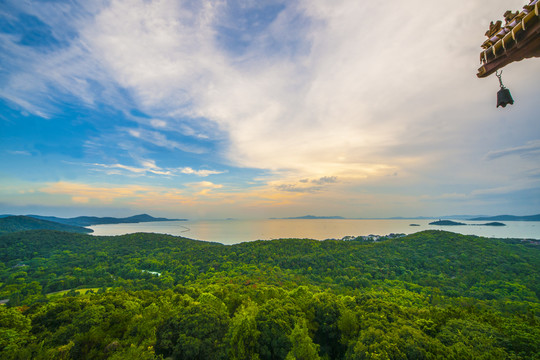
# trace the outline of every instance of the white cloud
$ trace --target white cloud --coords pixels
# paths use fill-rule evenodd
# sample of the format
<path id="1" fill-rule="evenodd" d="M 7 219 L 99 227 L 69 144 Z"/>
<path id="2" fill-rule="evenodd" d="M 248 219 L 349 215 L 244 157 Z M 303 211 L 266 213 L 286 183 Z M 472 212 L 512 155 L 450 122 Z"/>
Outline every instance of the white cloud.
<path id="1" fill-rule="evenodd" d="M 224 172 L 222 171 L 211 170 L 203 169 L 199 170 L 195 170 L 190 167 L 182 167 L 184 168 L 180 168 L 177 170 L 184 174 L 191 174 L 203 177 L 210 176 L 208 175 L 220 174 Z"/>
<path id="2" fill-rule="evenodd" d="M 163 120 L 157 119 L 152 119 L 150 122 L 151 125 L 156 128 L 166 128 L 167 126 L 167 122 Z"/>
<path id="3" fill-rule="evenodd" d="M 224 51 L 223 45 L 216 42 L 216 24 L 224 24 L 222 3 L 201 2 L 196 5 L 169 0 L 154 2 L 117 0 L 103 10 L 85 28 L 82 35 L 92 52 L 102 60 L 118 83 L 130 90 L 140 104 L 150 113 L 175 114 L 195 118 L 207 118 L 229 133 L 230 145 L 227 155 L 237 165 L 273 169 L 293 169 L 306 175 L 363 176 L 379 167 L 394 168 L 399 166 L 391 157 L 373 156 L 383 148 L 408 142 L 407 135 L 432 126 L 433 115 L 458 103 L 481 98 L 474 75 L 479 45 L 490 15 L 483 2 L 464 2 L 427 6 L 420 0 L 371 4 L 357 1 L 307 1 L 290 4 L 262 34 L 251 34 L 266 43 L 288 32 L 303 51 L 273 57 L 266 46 L 252 46 L 240 54 Z M 180 148 L 179 144 L 169 141 L 158 132 L 137 133 L 139 138 L 171 148 Z M 448 125 L 448 143 L 465 122 L 454 117 Z M 299 26 L 296 20 L 303 17 L 305 25 Z M 509 7 L 505 1 L 497 1 L 504 8 Z"/>

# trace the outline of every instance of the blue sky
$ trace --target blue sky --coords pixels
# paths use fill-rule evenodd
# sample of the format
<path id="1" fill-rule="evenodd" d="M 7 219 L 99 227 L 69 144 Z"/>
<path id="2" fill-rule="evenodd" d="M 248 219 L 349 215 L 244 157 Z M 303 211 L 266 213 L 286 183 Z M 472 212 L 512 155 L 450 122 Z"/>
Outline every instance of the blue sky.
<path id="1" fill-rule="evenodd" d="M 498 80 L 493 76 L 478 80 L 479 50 L 490 21 L 500 19 L 506 9 L 518 10 L 525 4 L 523 0 L 502 1 L 461 0 L 429 6 L 421 0 L 374 2 L 351 0 L 327 1 L 183 1 L 179 0 L 37 1 L 1 0 L 0 6 L 0 213 L 76 216 L 80 215 L 123 216 L 144 212 L 154 215 L 189 218 L 266 218 L 309 214 L 354 217 L 419 216 L 461 214 L 540 214 L 540 116 L 537 108 L 540 89 L 539 59 L 531 59 L 506 66 L 502 79 L 517 101 L 510 107 L 495 109 Z"/>

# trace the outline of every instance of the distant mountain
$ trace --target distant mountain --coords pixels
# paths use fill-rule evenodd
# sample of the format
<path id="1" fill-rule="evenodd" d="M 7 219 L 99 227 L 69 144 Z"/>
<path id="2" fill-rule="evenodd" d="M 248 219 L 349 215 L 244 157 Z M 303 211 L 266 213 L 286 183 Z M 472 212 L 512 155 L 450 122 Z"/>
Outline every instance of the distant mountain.
<path id="1" fill-rule="evenodd" d="M 478 217 L 469 219 L 467 220 L 476 221 L 540 221 L 540 214 L 536 214 L 538 215 L 523 216 L 503 215 L 488 217 Z"/>
<path id="2" fill-rule="evenodd" d="M 142 222 L 171 221 L 187 221 L 187 219 L 178 219 L 156 218 L 151 216 L 147 214 L 142 214 L 124 218 L 106 217 L 81 216 L 73 218 L 62 218 L 50 216 L 28 215 L 30 217 L 43 220 L 51 221 L 63 224 L 78 226 L 87 226 L 105 224 L 139 223 Z"/>
<path id="3" fill-rule="evenodd" d="M 0 218 L 0 234 L 29 230 L 39 230 L 43 229 L 79 233 L 92 233 L 93 230 L 78 226 L 68 225 L 26 216 L 8 216 Z"/>
<path id="4" fill-rule="evenodd" d="M 318 216 L 310 215 L 306 215 L 304 216 L 296 217 L 278 218 L 281 219 L 347 219 L 341 216 Z M 272 218 L 275 219 L 277 218 Z"/>

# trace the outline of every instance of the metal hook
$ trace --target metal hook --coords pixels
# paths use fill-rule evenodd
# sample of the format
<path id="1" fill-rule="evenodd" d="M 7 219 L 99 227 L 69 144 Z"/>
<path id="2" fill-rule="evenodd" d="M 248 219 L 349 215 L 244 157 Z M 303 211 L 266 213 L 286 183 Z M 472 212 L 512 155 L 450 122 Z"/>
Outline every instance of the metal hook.
<path id="1" fill-rule="evenodd" d="M 502 77 L 501 79 L 502 73 L 503 72 L 501 69 L 500 74 L 498 70 L 496 70 L 496 75 L 498 78 L 500 85 L 500 86 L 503 90 L 505 87 L 502 82 Z"/>

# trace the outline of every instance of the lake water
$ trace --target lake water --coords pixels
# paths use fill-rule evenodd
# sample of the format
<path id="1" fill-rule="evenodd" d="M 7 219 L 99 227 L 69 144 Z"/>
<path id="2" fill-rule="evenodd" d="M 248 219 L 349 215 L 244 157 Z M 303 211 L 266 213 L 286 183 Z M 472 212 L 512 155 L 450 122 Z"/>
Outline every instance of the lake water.
<path id="1" fill-rule="evenodd" d="M 319 219 L 308 220 L 298 219 L 273 219 L 271 220 L 211 220 L 152 222 L 129 224 L 95 225 L 90 227 L 94 230 L 93 235 L 119 235 L 138 232 L 160 233 L 174 235 L 199 240 L 217 242 L 225 244 L 234 244 L 248 241 L 284 238 L 307 238 L 320 240 L 329 239 L 340 239 L 346 236 L 385 235 L 392 233 L 402 233 L 409 234 L 429 229 L 445 230 L 468 235 L 503 238 L 517 238 L 540 239 L 540 222 L 504 222 L 506 226 L 495 227 L 478 225 L 487 222 L 459 221 L 469 225 L 463 226 L 445 226 L 429 225 L 433 220 L 401 220 L 387 219 L 375 220 Z M 409 226 L 414 223 L 420 226 Z"/>

